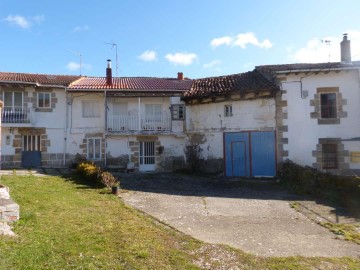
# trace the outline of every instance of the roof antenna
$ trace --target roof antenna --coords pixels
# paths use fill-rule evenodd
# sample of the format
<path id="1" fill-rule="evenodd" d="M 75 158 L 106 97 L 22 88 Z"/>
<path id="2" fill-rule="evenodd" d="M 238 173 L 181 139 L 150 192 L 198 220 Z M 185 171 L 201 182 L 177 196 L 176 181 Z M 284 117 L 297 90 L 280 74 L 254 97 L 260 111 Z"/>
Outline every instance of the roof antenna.
<path id="1" fill-rule="evenodd" d="M 112 45 L 111 49 L 113 49 L 115 46 L 116 52 L 116 77 L 118 77 L 118 57 L 117 44 L 112 42 L 113 43 L 106 43 L 104 44 Z"/>
<path id="2" fill-rule="evenodd" d="M 82 76 L 82 54 L 80 52 L 76 52 L 71 50 L 69 50 L 70 52 L 78 56 L 79 56 L 80 66 L 80 76 Z"/>
<path id="3" fill-rule="evenodd" d="M 324 43 L 329 46 L 329 64 L 330 62 L 331 56 L 330 51 L 331 53 L 330 46 L 331 40 L 321 40 L 322 43 Z"/>

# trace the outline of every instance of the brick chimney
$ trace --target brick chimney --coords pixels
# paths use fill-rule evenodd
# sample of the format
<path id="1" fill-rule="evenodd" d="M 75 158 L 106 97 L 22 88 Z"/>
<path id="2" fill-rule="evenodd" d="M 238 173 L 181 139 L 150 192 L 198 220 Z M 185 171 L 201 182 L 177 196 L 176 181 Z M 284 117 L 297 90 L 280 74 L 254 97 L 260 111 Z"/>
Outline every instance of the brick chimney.
<path id="1" fill-rule="evenodd" d="M 346 63 L 351 63 L 351 53 L 350 44 L 350 40 L 348 40 L 348 36 L 346 32 L 344 35 L 343 33 L 343 39 L 341 43 L 340 42 L 341 50 L 341 62 Z"/>
<path id="2" fill-rule="evenodd" d="M 106 84 L 108 85 L 112 85 L 112 76 L 111 61 L 110 59 L 107 60 L 108 64 L 107 62 L 106 75 Z"/>
<path id="3" fill-rule="evenodd" d="M 178 80 L 184 80 L 184 77 L 182 72 L 178 72 Z"/>

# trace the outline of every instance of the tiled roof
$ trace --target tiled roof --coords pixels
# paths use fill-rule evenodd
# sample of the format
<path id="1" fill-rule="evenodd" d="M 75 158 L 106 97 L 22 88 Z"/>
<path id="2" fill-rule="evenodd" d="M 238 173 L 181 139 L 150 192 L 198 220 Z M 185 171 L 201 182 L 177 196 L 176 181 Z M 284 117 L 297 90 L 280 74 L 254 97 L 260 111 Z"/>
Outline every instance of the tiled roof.
<path id="1" fill-rule="evenodd" d="M 180 80 L 172 78 L 165 78 L 143 77 L 112 77 L 112 85 L 106 85 L 106 77 L 84 77 L 77 81 L 76 81 L 69 86 L 69 90 L 115 90 L 150 91 L 186 91 L 190 89 L 192 81 L 187 79 L 183 80 Z"/>
<path id="2" fill-rule="evenodd" d="M 256 66 L 256 69 L 263 72 L 270 72 L 275 73 L 273 72 L 287 71 L 291 71 L 312 70 L 321 70 L 334 69 L 338 69 L 359 68 L 360 66 L 360 61 L 354 61 L 350 64 L 339 62 L 317 63 L 300 63 L 292 64 L 270 65 L 264 65 Z"/>
<path id="3" fill-rule="evenodd" d="M 184 94 L 184 99 L 188 99 L 195 98 L 217 96 L 225 94 L 235 93 L 239 93 L 258 92 L 266 90 L 275 91 L 278 89 L 276 85 L 272 83 L 257 71 L 255 70 L 249 72 L 217 77 L 212 77 L 194 80 L 192 86 L 190 90 Z"/>
<path id="4" fill-rule="evenodd" d="M 49 85 L 68 86 L 71 82 L 75 81 L 80 78 L 80 76 L 62 75 L 54 75 L 38 74 L 18 73 L 0 72 L 0 82 L 23 82 L 32 83 L 40 85 Z"/>

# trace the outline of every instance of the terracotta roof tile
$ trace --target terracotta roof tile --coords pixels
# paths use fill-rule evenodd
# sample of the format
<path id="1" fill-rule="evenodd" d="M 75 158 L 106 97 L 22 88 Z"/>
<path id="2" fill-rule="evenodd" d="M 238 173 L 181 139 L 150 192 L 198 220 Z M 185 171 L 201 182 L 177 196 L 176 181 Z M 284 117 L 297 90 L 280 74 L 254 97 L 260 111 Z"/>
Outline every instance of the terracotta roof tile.
<path id="1" fill-rule="evenodd" d="M 71 82 L 75 81 L 80 78 L 82 78 L 80 76 L 64 75 L 54 75 L 40 74 L 18 73 L 0 72 L 0 82 L 23 82 L 32 83 L 40 85 L 49 85 L 68 86 Z"/>
<path id="2" fill-rule="evenodd" d="M 249 72 L 230 75 L 217 77 L 212 77 L 194 80 L 190 90 L 184 94 L 184 99 L 198 98 L 203 97 L 208 97 L 227 94 L 234 93 L 239 92 L 237 93 L 258 92 L 264 90 L 268 90 L 275 91 L 278 89 L 276 85 L 272 83 L 259 73 L 259 72 L 255 70 Z"/>
<path id="3" fill-rule="evenodd" d="M 190 89 L 192 81 L 187 79 L 183 80 L 179 80 L 171 78 L 165 78 L 143 77 L 114 77 L 112 80 L 112 85 L 106 85 L 106 77 L 84 77 L 79 80 L 74 82 L 69 86 L 69 90 L 121 90 L 144 91 L 142 90 L 151 91 L 186 91 Z"/>

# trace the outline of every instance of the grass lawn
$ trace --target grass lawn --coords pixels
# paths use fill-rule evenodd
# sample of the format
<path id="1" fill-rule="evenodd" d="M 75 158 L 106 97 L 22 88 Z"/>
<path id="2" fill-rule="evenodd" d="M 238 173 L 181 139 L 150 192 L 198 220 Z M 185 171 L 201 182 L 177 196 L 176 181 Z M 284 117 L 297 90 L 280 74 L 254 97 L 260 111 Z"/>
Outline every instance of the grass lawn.
<path id="1" fill-rule="evenodd" d="M 17 176 L 2 176 L 0 183 L 9 186 L 12 199 L 20 205 L 20 220 L 14 226 L 14 232 L 18 235 L 16 238 L 0 237 L 0 269 L 360 269 L 360 261 L 348 258 L 307 258 L 299 257 L 277 258 L 263 258 L 250 255 L 226 246 L 205 244 L 164 225 L 138 211 L 124 205 L 122 200 L 110 194 L 104 189 L 92 189 L 85 185 L 77 183 L 61 177 L 51 177 Z"/>

